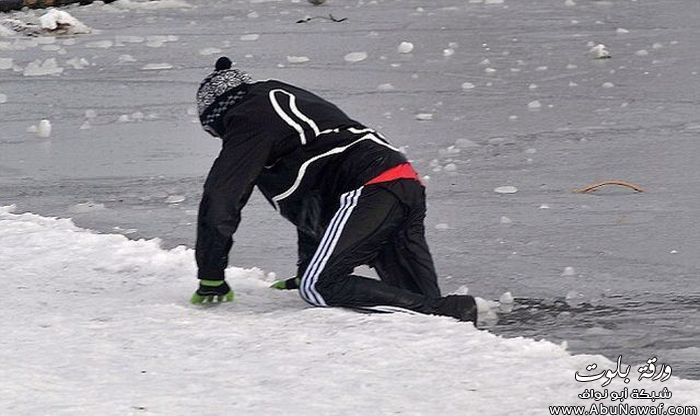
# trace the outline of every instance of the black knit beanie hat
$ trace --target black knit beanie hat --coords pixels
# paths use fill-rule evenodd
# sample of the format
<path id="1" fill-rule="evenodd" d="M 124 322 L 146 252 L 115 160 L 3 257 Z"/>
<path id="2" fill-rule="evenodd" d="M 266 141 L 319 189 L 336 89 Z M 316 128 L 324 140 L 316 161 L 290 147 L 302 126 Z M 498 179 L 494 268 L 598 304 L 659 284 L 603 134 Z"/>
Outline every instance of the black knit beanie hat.
<path id="1" fill-rule="evenodd" d="M 228 57 L 222 57 L 217 60 L 214 71 L 203 80 L 197 92 L 197 102 L 200 121 L 205 131 L 217 137 L 221 137 L 223 133 L 223 119 L 228 109 L 244 96 L 247 89 L 246 85 L 252 83 L 251 77 L 246 73 L 236 68 L 232 68 L 233 62 Z"/>

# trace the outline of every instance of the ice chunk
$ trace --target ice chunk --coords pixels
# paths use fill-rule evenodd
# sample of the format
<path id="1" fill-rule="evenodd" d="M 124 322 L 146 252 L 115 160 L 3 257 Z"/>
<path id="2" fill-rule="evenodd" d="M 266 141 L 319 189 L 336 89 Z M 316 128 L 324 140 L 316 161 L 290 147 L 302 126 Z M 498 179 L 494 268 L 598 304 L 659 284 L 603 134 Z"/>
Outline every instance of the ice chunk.
<path id="1" fill-rule="evenodd" d="M 44 37 L 40 37 L 36 38 L 37 44 L 44 45 L 54 45 L 56 41 L 56 40 L 55 36 L 42 36 Z"/>
<path id="2" fill-rule="evenodd" d="M 23 73 L 24 76 L 33 76 L 56 75 L 63 73 L 63 68 L 58 66 L 55 58 L 48 58 L 42 64 L 41 60 L 31 61 L 24 70 Z"/>
<path id="3" fill-rule="evenodd" d="M 461 86 L 463 90 L 469 90 L 475 88 L 475 85 L 472 83 L 468 82 L 464 82 Z"/>
<path id="4" fill-rule="evenodd" d="M 89 121 L 86 120 L 80 127 L 80 130 L 86 130 L 91 128 L 92 127 Z"/>
<path id="5" fill-rule="evenodd" d="M 166 203 L 171 204 L 175 204 L 180 203 L 186 200 L 186 197 L 182 195 L 169 195 L 165 200 Z"/>
<path id="6" fill-rule="evenodd" d="M 395 89 L 395 87 L 390 83 L 386 83 L 378 85 L 377 89 L 380 91 L 391 91 Z"/>
<path id="7" fill-rule="evenodd" d="M 595 59 L 606 59 L 611 57 L 610 53 L 606 46 L 603 44 L 599 44 L 594 46 L 589 50 L 589 52 L 592 56 Z"/>
<path id="8" fill-rule="evenodd" d="M 433 120 L 433 114 L 431 113 L 419 113 L 415 115 L 415 117 L 416 119 L 422 121 L 428 121 Z"/>
<path id="9" fill-rule="evenodd" d="M 245 34 L 247 35 L 242 35 L 240 38 L 240 40 L 245 41 L 256 41 L 259 39 L 260 35 L 258 34 Z"/>
<path id="10" fill-rule="evenodd" d="M 447 48 L 443 50 L 443 56 L 448 57 L 454 55 L 455 51 L 455 50 L 451 48 Z"/>
<path id="11" fill-rule="evenodd" d="M 444 165 L 444 170 L 447 172 L 455 172 L 457 171 L 457 167 L 456 164 L 452 163 L 451 163 Z"/>
<path id="12" fill-rule="evenodd" d="M 514 301 L 514 299 L 510 291 L 504 293 L 500 296 L 499 301 L 502 304 L 512 304 Z"/>
<path id="13" fill-rule="evenodd" d="M 414 48 L 414 45 L 410 42 L 403 41 L 405 42 L 401 42 L 397 48 L 398 52 L 403 54 L 407 54 L 412 52 Z"/>
<path id="14" fill-rule="evenodd" d="M 207 56 L 221 53 L 222 51 L 221 49 L 213 47 L 208 47 L 210 48 L 205 48 L 199 51 L 199 54 L 203 56 Z"/>
<path id="15" fill-rule="evenodd" d="M 458 154 L 462 151 L 454 145 L 450 145 L 445 149 L 440 149 L 439 152 L 442 156 Z"/>
<path id="16" fill-rule="evenodd" d="M 492 74 L 496 72 L 497 72 L 497 70 L 493 68 L 489 67 L 485 68 L 484 71 L 488 74 Z"/>
<path id="17" fill-rule="evenodd" d="M 550 209 L 550 206 L 547 204 L 541 204 L 539 207 L 539 209 Z"/>
<path id="18" fill-rule="evenodd" d="M 535 100 L 528 103 L 528 108 L 532 110 L 536 110 L 541 108 L 542 106 L 542 105 L 539 100 Z"/>
<path id="19" fill-rule="evenodd" d="M 173 65 L 172 65 L 168 63 L 150 63 L 142 67 L 142 70 L 168 70 L 173 68 Z"/>
<path id="20" fill-rule="evenodd" d="M 439 223 L 435 225 L 435 229 L 438 230 L 447 230 L 450 228 L 448 224 L 446 223 Z"/>
<path id="21" fill-rule="evenodd" d="M 513 222 L 509 217 L 505 216 L 501 216 L 500 221 L 501 224 L 505 225 L 509 225 L 513 223 Z"/>
<path id="22" fill-rule="evenodd" d="M 136 59 L 132 56 L 128 54 L 123 54 L 118 57 L 118 62 L 121 63 L 125 63 L 136 62 Z"/>
<path id="23" fill-rule="evenodd" d="M 625 34 L 629 33 L 629 30 L 622 28 L 618 28 L 617 30 L 616 28 L 616 33 L 621 34 Z"/>
<path id="24" fill-rule="evenodd" d="M 575 267 L 567 266 L 562 273 L 561 276 L 568 277 L 577 275 L 576 274 L 576 272 L 574 268 Z"/>
<path id="25" fill-rule="evenodd" d="M 353 63 L 358 62 L 365 60 L 368 56 L 369 55 L 365 52 L 353 52 L 346 54 L 344 58 L 346 60 L 345 61 Z"/>
<path id="26" fill-rule="evenodd" d="M 648 56 L 649 54 L 650 53 L 646 50 L 642 49 L 635 52 L 635 55 L 638 56 Z"/>
<path id="27" fill-rule="evenodd" d="M 99 41 L 89 42 L 84 45 L 84 47 L 88 48 L 107 49 L 112 47 L 113 45 L 113 41 L 109 40 L 101 40 L 103 41 Z"/>
<path id="28" fill-rule="evenodd" d="M 14 65 L 13 60 L 13 58 L 0 58 L 0 70 L 3 70 L 12 69 Z"/>
<path id="29" fill-rule="evenodd" d="M 606 82 L 602 84 L 602 87 L 605 88 L 613 88 L 614 86 L 615 85 L 611 82 Z"/>
<path id="30" fill-rule="evenodd" d="M 52 129 L 52 126 L 49 120 L 46 119 L 42 119 L 44 120 L 41 120 L 37 128 L 36 132 L 38 137 L 45 138 L 46 138 L 50 137 Z"/>
<path id="31" fill-rule="evenodd" d="M 66 64 L 73 67 L 75 69 L 82 69 L 90 65 L 88 61 L 84 58 L 79 58 L 75 57 L 77 58 L 72 58 L 66 61 Z"/>
<path id="32" fill-rule="evenodd" d="M 131 121 L 129 115 L 125 114 L 122 115 L 121 114 L 117 120 L 117 121 L 121 123 L 126 123 Z"/>
<path id="33" fill-rule="evenodd" d="M 565 0 L 565 3 L 564 1 L 565 6 L 567 6 L 571 7 L 576 5 L 575 1 L 573 0 Z"/>
<path id="34" fill-rule="evenodd" d="M 184 9 L 194 7 L 183 0 L 170 0 L 148 1 L 126 0 L 120 0 L 113 3 L 110 3 L 109 6 L 117 9 L 130 10 L 149 10 L 172 9 Z"/>
<path id="35" fill-rule="evenodd" d="M 0 93 L 0 104 L 3 104 L 7 102 L 7 95 L 2 93 Z"/>
<path id="36" fill-rule="evenodd" d="M 518 192 L 518 188 L 514 186 L 508 186 L 501 186 L 494 189 L 494 192 L 500 194 L 513 194 Z"/>
<path id="37" fill-rule="evenodd" d="M 310 60 L 311 59 L 306 56 L 287 56 L 287 61 L 290 63 L 295 64 L 299 64 L 309 62 Z"/>
<path id="38" fill-rule="evenodd" d="M 178 40 L 178 37 L 174 35 L 154 35 L 148 36 L 146 38 L 147 41 L 146 46 L 155 48 L 159 48 L 168 42 L 174 42 Z"/>
<path id="39" fill-rule="evenodd" d="M 494 324 L 498 321 L 498 317 L 495 311 L 493 310 L 496 305 L 484 299 L 479 297 L 475 297 L 475 301 L 477 306 L 478 316 L 478 322 L 479 326 L 488 326 Z"/>

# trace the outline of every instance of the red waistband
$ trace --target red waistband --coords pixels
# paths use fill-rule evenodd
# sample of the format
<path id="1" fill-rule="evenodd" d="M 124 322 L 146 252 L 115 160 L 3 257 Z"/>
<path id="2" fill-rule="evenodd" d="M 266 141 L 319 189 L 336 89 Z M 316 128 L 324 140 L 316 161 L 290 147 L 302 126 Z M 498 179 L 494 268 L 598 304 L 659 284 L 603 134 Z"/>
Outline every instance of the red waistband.
<path id="1" fill-rule="evenodd" d="M 418 174 L 413 168 L 411 164 L 407 162 L 396 166 L 389 169 L 383 172 L 366 183 L 365 185 L 369 185 L 378 183 L 387 182 L 399 179 L 412 179 L 421 182 Z"/>

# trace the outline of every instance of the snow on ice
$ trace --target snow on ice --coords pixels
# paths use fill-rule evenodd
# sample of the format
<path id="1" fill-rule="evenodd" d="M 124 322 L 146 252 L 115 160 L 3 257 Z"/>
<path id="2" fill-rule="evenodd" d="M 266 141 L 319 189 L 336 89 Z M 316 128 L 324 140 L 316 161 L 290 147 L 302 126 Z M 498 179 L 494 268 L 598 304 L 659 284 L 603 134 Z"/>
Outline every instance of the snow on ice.
<path id="1" fill-rule="evenodd" d="M 257 41 L 260 37 L 260 35 L 258 34 L 245 34 L 247 35 L 242 35 L 240 38 L 240 40 L 245 41 Z"/>
<path id="2" fill-rule="evenodd" d="M 14 65 L 13 60 L 13 58 L 0 58 L 0 70 L 5 70 L 12 69 Z"/>
<path id="3" fill-rule="evenodd" d="M 292 64 L 298 64 L 305 63 L 310 61 L 310 58 L 309 58 L 305 56 L 287 56 L 287 62 L 288 62 Z"/>
<path id="4" fill-rule="evenodd" d="M 359 62 L 365 60 L 368 56 L 369 55 L 365 52 L 360 51 L 362 52 L 352 52 L 345 55 L 344 60 L 351 63 Z"/>
<path id="5" fill-rule="evenodd" d="M 173 68 L 173 65 L 168 63 L 150 63 L 143 66 L 142 70 L 152 71 L 150 70 L 168 70 Z"/>
<path id="6" fill-rule="evenodd" d="M 61 67 L 59 67 L 55 58 L 49 58 L 44 61 L 37 60 L 30 62 L 24 70 L 22 75 L 30 77 L 33 76 L 58 75 L 60 74 L 65 70 Z"/>
<path id="7" fill-rule="evenodd" d="M 47 138 L 51 136 L 52 128 L 51 122 L 46 119 L 42 119 L 44 120 L 41 120 L 37 128 L 37 136 L 41 138 Z"/>
<path id="8" fill-rule="evenodd" d="M 494 192 L 500 194 L 513 194 L 518 192 L 518 188 L 514 186 L 506 185 L 508 186 L 501 186 L 494 189 Z"/>
<path id="9" fill-rule="evenodd" d="M 414 48 L 414 46 L 411 42 L 407 42 L 403 41 L 405 42 L 401 42 L 397 48 L 398 52 L 402 54 L 408 54 L 412 52 Z"/>
<path id="10" fill-rule="evenodd" d="M 606 46 L 602 44 L 599 44 L 592 47 L 589 52 L 595 60 L 596 59 L 604 59 L 612 57 L 609 51 Z"/>
<path id="11" fill-rule="evenodd" d="M 576 274 L 576 270 L 573 268 L 575 267 L 567 266 L 564 270 L 561 275 L 565 277 L 575 276 Z"/>
<path id="12" fill-rule="evenodd" d="M 505 339 L 445 317 L 398 314 L 365 315 L 341 309 L 308 307 L 295 293 L 269 290 L 270 279 L 263 270 L 228 268 L 229 280 L 238 297 L 235 303 L 212 308 L 189 306 L 186 295 L 194 285 L 195 266 L 192 251 L 183 247 L 163 251 L 157 240 L 133 241 L 120 234 L 98 234 L 78 228 L 69 220 L 12 213 L 12 207 L 0 208 L 0 259 L 9 288 L 32 280 L 31 290 L 5 290 L 0 293 L 0 331 L 11 335 L 11 344 L 0 357 L 0 368 L 21 368 L 0 378 L 1 403 L 16 415 L 45 414 L 86 414 L 117 415 L 132 414 L 136 408 L 167 415 L 190 415 L 193 408 L 204 414 L 256 413 L 270 415 L 349 414 L 379 414 L 400 413 L 458 415 L 469 414 L 492 414 L 494 399 L 507 392 L 508 400 L 499 401 L 499 414 L 532 414 L 545 412 L 554 396 L 563 403 L 578 404 L 581 388 L 572 375 L 594 361 L 601 368 L 614 368 L 614 362 L 601 356 L 569 354 L 564 347 L 548 342 L 521 338 Z M 696 403 L 700 382 L 672 378 L 664 384 L 673 392 L 674 404 Z M 497 302 L 477 299 L 485 318 Z M 340 377 L 344 386 L 358 386 L 350 396 L 337 384 Z M 628 388 L 641 386 L 633 377 Z M 24 276 L 20 282 L 8 276 Z M 272 393 L 294 391 L 293 395 Z"/>

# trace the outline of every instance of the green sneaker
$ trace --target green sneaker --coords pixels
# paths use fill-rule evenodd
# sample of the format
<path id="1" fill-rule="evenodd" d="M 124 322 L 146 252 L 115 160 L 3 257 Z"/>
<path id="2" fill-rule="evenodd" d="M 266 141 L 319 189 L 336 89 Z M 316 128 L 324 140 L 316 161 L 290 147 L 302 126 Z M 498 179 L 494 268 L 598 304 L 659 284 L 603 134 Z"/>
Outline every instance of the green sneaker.
<path id="1" fill-rule="evenodd" d="M 200 284 L 198 289 L 192 296 L 190 300 L 191 304 L 205 304 L 232 302 L 234 299 L 234 293 L 226 282 L 225 280 L 200 280 Z"/>
<path id="2" fill-rule="evenodd" d="M 278 280 L 273 283 L 270 287 L 275 289 L 282 290 L 294 290 L 299 288 L 300 284 L 301 278 L 297 277 L 293 277 L 285 280 Z"/>

